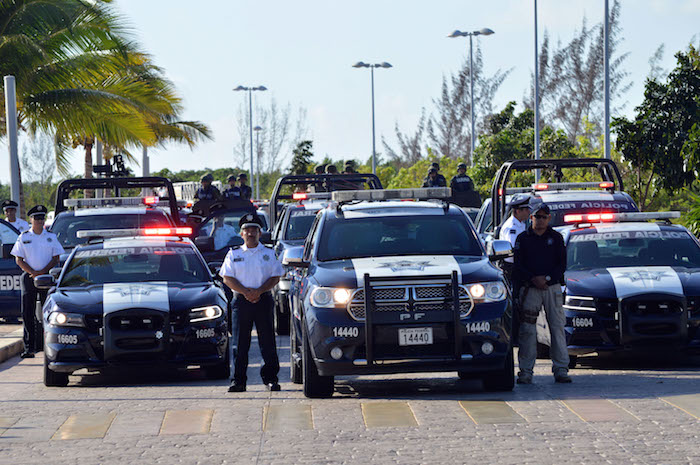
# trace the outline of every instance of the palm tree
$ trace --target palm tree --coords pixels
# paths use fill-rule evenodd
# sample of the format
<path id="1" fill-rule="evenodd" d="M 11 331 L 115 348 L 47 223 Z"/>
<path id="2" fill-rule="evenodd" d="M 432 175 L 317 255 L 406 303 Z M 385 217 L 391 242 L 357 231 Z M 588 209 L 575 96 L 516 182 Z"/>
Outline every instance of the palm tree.
<path id="1" fill-rule="evenodd" d="M 129 155 L 128 148 L 163 143 L 167 140 L 183 141 L 192 145 L 202 138 L 210 137 L 208 129 L 202 123 L 177 121 L 182 108 L 173 86 L 129 37 L 125 29 L 109 7 L 110 0 L 1 0 L 0 5 L 0 71 L 17 77 L 17 96 L 20 127 L 34 134 L 38 131 L 55 134 L 57 165 L 62 174 L 67 174 L 68 147 L 75 143 L 85 148 L 85 176 L 92 177 L 92 146 L 96 138 Z"/>

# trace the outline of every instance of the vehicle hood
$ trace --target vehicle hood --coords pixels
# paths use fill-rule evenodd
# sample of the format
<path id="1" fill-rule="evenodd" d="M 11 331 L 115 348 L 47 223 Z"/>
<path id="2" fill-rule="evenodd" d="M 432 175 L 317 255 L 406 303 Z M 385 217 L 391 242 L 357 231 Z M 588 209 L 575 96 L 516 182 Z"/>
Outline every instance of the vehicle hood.
<path id="1" fill-rule="evenodd" d="M 218 296 L 221 289 L 212 283 L 188 284 L 161 282 L 147 282 L 145 283 L 117 283 L 91 286 L 83 288 L 76 287 L 59 289 L 51 295 L 52 302 L 64 311 L 91 314 L 105 314 L 121 310 L 136 308 L 158 310 L 166 312 L 175 312 L 208 305 L 219 304 Z"/>
<path id="2" fill-rule="evenodd" d="M 372 278 L 387 277 L 397 277 L 418 278 L 429 276 L 451 277 L 453 270 L 457 272 L 459 282 L 464 283 L 491 281 L 497 281 L 502 279 L 501 274 L 486 257 L 451 256 L 419 256 L 372 257 L 324 262 L 316 264 L 321 270 L 310 270 L 314 275 L 319 285 L 323 286 L 356 288 L 364 286 L 364 277 L 367 273 Z"/>
<path id="3" fill-rule="evenodd" d="M 657 266 L 647 267 L 624 267 L 602 268 L 583 271 L 567 271 L 566 276 L 567 293 L 571 295 L 621 299 L 646 294 L 668 294 L 678 296 L 700 296 L 700 269 L 694 269 L 679 267 Z"/>

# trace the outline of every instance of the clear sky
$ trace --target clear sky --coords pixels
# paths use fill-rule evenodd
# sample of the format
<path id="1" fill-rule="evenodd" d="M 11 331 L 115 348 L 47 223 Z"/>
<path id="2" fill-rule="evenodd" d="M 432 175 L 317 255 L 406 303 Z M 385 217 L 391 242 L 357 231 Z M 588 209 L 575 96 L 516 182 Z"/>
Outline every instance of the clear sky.
<path id="1" fill-rule="evenodd" d="M 185 118 L 204 122 L 212 128 L 215 141 L 199 145 L 194 151 L 175 145 L 151 151 L 151 171 L 167 167 L 171 170 L 226 167 L 234 164 L 235 115 L 246 94 L 231 90 L 238 85 L 265 85 L 270 91 L 255 96 L 263 105 L 273 94 L 277 101 L 307 108 L 308 124 L 318 160 L 327 154 L 335 159 L 355 158 L 366 159 L 371 153 L 370 84 L 369 70 L 350 67 L 357 61 L 375 62 L 388 61 L 395 67 L 375 72 L 377 147 L 382 152 L 381 135 L 394 144 L 394 124 L 412 132 L 423 107 L 431 108 L 431 99 L 439 94 L 442 76 L 455 71 L 468 55 L 468 38 L 450 39 L 445 37 L 455 29 L 470 31 L 490 27 L 496 34 L 481 39 L 487 73 L 514 68 L 497 95 L 494 109 L 499 109 L 511 99 L 520 103 L 529 83 L 534 59 L 533 0 L 352 0 L 268 0 L 114 0 L 116 4 L 155 63 L 164 68 L 185 100 Z M 621 18 L 624 38 L 619 51 L 631 53 L 625 65 L 634 84 L 623 100 L 629 101 L 624 113 L 630 113 L 643 98 L 643 83 L 649 69 L 648 60 L 661 43 L 666 43 L 665 68 L 673 68 L 673 53 L 686 47 L 696 33 L 700 39 L 700 0 L 623 0 Z M 604 0 L 539 0 L 540 42 L 546 28 L 554 41 L 567 42 L 586 16 L 590 25 L 603 21 Z M 5 145 L 0 153 L 0 166 L 7 167 L 7 150 Z M 79 153 L 74 158 L 74 173 L 83 169 Z M 7 182 L 7 170 L 0 170 L 0 181 Z"/>

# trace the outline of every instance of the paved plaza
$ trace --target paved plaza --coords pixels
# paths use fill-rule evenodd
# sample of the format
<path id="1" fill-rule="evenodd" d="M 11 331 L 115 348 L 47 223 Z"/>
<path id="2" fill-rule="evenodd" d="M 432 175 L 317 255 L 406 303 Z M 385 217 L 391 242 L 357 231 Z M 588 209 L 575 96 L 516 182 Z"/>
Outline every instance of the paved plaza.
<path id="1" fill-rule="evenodd" d="M 534 385 L 516 387 L 512 393 L 484 393 L 478 381 L 459 381 L 454 373 L 337 378 L 334 398 L 321 400 L 305 399 L 300 386 L 289 383 L 288 364 L 282 364 L 282 392 L 269 393 L 258 383 L 259 356 L 254 340 L 247 393 L 227 394 L 227 381 L 208 381 L 196 370 L 182 374 L 122 371 L 114 374 L 74 376 L 68 388 L 46 388 L 42 381 L 42 358 L 20 360 L 17 356 L 0 365 L 0 464 L 130 464 L 134 463 L 193 464 L 253 463 L 270 464 L 375 463 L 386 464 L 461 463 L 616 463 L 700 463 L 700 361 L 694 358 L 671 363 L 662 361 L 592 362 L 573 370 L 573 385 L 554 384 L 548 361 L 538 360 Z M 281 360 L 288 361 L 288 338 L 278 337 Z"/>

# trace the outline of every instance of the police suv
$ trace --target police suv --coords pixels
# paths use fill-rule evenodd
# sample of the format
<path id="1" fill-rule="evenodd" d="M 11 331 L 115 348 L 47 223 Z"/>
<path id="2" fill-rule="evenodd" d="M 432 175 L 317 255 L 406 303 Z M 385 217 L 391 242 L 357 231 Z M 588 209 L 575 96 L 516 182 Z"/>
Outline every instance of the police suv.
<path id="1" fill-rule="evenodd" d="M 2 248 L 2 254 L 0 257 L 0 317 L 7 321 L 16 321 L 21 315 L 21 294 L 20 286 L 22 270 L 16 264 L 15 257 L 10 253 L 19 235 L 19 231 L 8 222 L 4 220 L 0 220 L 0 245 Z"/>
<path id="2" fill-rule="evenodd" d="M 577 214 L 565 215 L 565 221 L 572 226 L 564 232 L 567 245 L 567 260 L 565 305 L 567 338 L 573 366 L 577 355 L 595 352 L 599 354 L 626 351 L 659 351 L 680 350 L 700 351 L 700 243 L 685 227 L 669 223 L 670 219 L 680 217 L 679 212 L 647 212 L 643 213 L 609 213 L 591 215 Z M 545 328 L 538 324 L 538 332 Z M 652 224 L 649 220 L 661 220 Z"/>
<path id="3" fill-rule="evenodd" d="M 148 228 L 143 230 L 81 231 L 77 235 L 88 238 L 113 237 L 109 239 L 91 241 L 76 247 L 67 260 L 57 280 L 50 275 L 35 277 L 36 287 L 50 289 L 43 311 L 43 323 L 45 335 L 44 381 L 47 386 L 67 386 L 69 374 L 79 369 L 100 370 L 119 365 L 143 365 L 183 367 L 200 365 L 210 378 L 228 378 L 229 372 L 227 318 L 227 302 L 222 288 L 216 282 L 198 250 L 187 237 L 191 232 L 191 228 Z"/>
<path id="4" fill-rule="evenodd" d="M 291 377 L 294 382 L 303 382 L 306 397 L 327 397 L 333 394 L 335 375 L 457 371 L 462 378 L 481 378 L 487 390 L 511 390 L 515 381 L 511 340 L 511 298 L 501 272 L 490 262 L 510 256 L 510 243 L 495 240 L 488 256 L 464 211 L 447 202 L 451 194 L 449 187 L 422 189 L 339 191 L 332 194 L 333 203 L 316 216 L 300 259 L 286 258 L 283 263 L 304 269 L 300 282 L 294 284 L 292 293 Z"/>

